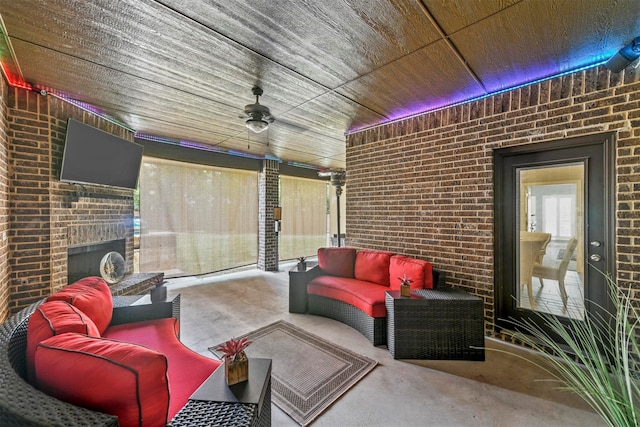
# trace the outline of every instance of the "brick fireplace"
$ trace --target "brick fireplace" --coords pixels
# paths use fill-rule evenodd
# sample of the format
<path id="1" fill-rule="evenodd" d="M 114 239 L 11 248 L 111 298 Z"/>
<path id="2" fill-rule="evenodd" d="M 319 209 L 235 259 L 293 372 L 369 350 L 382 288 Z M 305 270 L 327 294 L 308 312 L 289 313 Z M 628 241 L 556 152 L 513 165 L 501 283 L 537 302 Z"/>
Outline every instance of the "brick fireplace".
<path id="1" fill-rule="evenodd" d="M 100 275 L 99 266 L 102 258 L 107 252 L 115 251 L 119 253 L 127 260 L 127 249 L 126 244 L 127 228 L 125 223 L 99 223 L 97 224 L 71 225 L 67 227 L 67 276 L 66 283 L 71 283 L 81 278 L 93 275 Z"/>
<path id="2" fill-rule="evenodd" d="M 88 276 L 100 276 L 100 264 L 103 257 L 108 253 L 114 251 L 119 253 L 124 256 L 125 252 L 125 239 L 119 239 L 103 242 L 70 246 L 67 248 L 67 282 L 71 283 Z"/>
<path id="3" fill-rule="evenodd" d="M 71 117 L 128 140 L 134 140 L 132 132 L 54 97 L 44 96 L 17 88 L 9 88 L 7 100 L 7 127 L 9 167 L 9 208 L 10 228 L 8 234 L 8 258 L 10 266 L 9 295 L 8 310 L 13 312 L 48 295 L 66 285 L 77 273 L 73 264 L 69 270 L 68 257 L 75 252 L 101 252 L 113 249 L 121 253 L 126 261 L 128 274 L 133 271 L 133 191 L 116 188 L 65 183 L 59 180 L 67 121 Z M 91 254 L 99 260 L 83 260 L 91 265 L 91 274 L 99 274 L 100 254 Z"/>

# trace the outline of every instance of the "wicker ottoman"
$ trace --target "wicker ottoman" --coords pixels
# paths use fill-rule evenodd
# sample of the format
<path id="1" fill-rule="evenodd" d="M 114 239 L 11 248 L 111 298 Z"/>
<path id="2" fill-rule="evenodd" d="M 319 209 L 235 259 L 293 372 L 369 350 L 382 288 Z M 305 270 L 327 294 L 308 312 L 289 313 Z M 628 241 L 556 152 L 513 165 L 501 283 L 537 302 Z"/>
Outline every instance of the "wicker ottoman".
<path id="1" fill-rule="evenodd" d="M 421 289 L 412 291 L 411 297 L 401 297 L 399 291 L 387 291 L 385 297 L 387 316 L 387 347 L 395 359 L 418 359 L 485 360 L 484 345 L 484 332 L 483 303 L 482 299 L 457 288 L 448 287 L 431 290 Z"/>

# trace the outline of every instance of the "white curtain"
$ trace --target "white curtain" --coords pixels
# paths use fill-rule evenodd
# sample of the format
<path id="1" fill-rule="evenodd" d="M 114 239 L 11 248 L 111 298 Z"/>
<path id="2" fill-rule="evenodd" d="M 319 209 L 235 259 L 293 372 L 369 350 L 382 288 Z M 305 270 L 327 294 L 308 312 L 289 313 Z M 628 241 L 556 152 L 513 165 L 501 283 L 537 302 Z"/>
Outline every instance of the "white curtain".
<path id="1" fill-rule="evenodd" d="M 257 172 L 207 166 L 148 157 L 144 157 L 140 175 L 140 272 L 165 272 L 166 276 L 195 275 L 256 263 L 257 258 L 258 222 L 258 177 Z"/>
<path id="2" fill-rule="evenodd" d="M 326 181 L 301 178 L 281 175 L 280 180 L 280 196 L 282 211 L 281 231 L 279 245 L 279 259 L 284 260 L 291 259 L 303 256 L 311 256 L 316 255 L 318 247 L 326 246 L 327 236 L 328 203 L 327 194 L 327 185 Z"/>

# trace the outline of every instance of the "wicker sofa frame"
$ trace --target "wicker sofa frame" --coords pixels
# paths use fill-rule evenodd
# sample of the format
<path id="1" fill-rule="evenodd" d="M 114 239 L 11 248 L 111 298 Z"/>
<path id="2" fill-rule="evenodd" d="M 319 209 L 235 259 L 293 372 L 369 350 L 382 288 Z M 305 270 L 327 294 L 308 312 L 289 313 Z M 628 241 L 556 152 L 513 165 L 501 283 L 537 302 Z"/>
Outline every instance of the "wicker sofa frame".
<path id="1" fill-rule="evenodd" d="M 386 345 L 387 337 L 386 317 L 375 318 L 371 317 L 356 307 L 341 301 L 317 295 L 309 294 L 308 299 L 309 314 L 313 314 L 334 319 L 339 321 L 357 330 L 375 345 Z"/>
<path id="2" fill-rule="evenodd" d="M 48 395 L 36 389 L 26 382 L 26 361 L 27 329 L 29 317 L 44 300 L 42 300 L 16 313 L 0 326 L 0 426 L 40 426 L 44 427 L 57 426 L 96 426 L 113 427 L 118 426 L 118 417 L 90 410 L 66 403 Z"/>
<path id="3" fill-rule="evenodd" d="M 28 322 L 31 315 L 46 299 L 42 299 L 16 313 L 0 326 L 0 426 L 25 426 L 44 427 L 59 426 L 114 427 L 119 425 L 117 417 L 77 406 L 61 401 L 38 390 L 26 381 L 26 354 Z M 113 296 L 114 307 L 111 325 L 171 317 L 180 318 L 180 295 L 176 295 L 171 301 L 135 306 L 129 305 L 142 296 Z"/>
<path id="4" fill-rule="evenodd" d="M 386 317 L 373 318 L 358 308 L 342 301 L 318 295 L 308 294 L 308 313 L 330 318 L 341 322 L 357 330 L 376 346 L 387 344 L 387 324 Z M 434 287 L 446 287 L 446 273 L 442 270 L 433 268 L 432 272 Z M 323 273 L 319 266 L 315 266 L 310 272 L 308 276 L 309 282 Z"/>

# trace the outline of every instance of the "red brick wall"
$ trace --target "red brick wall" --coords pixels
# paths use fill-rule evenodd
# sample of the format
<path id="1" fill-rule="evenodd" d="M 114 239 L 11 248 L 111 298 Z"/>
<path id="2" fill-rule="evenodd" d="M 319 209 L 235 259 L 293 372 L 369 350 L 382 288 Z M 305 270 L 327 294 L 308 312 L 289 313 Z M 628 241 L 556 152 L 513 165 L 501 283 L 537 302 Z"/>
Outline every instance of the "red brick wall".
<path id="1" fill-rule="evenodd" d="M 259 240 L 259 249 L 257 267 L 266 271 L 278 271 L 278 245 L 279 243 L 274 224 L 273 208 L 279 205 L 279 164 L 277 161 L 264 159 L 262 171 L 259 174 Z"/>
<path id="2" fill-rule="evenodd" d="M 82 186 L 59 182 L 67 119 L 72 117 L 128 140 L 133 140 L 133 133 L 59 99 L 16 88 L 10 88 L 5 109 L 7 118 L 7 139 L 2 147 L 8 147 L 9 175 L 9 210 L 10 214 L 8 247 L 5 251 L 10 264 L 8 311 L 12 313 L 64 286 L 67 282 L 67 248 L 70 244 L 89 243 L 120 238 L 126 238 L 126 256 L 129 273 L 133 270 L 133 191 L 88 185 Z M 0 228 L 2 223 L 2 215 L 0 209 Z"/>
<path id="3" fill-rule="evenodd" d="M 9 311 L 10 289 L 10 272 L 8 260 L 8 241 L 9 227 L 8 204 L 9 194 L 8 179 L 9 179 L 7 151 L 8 143 L 7 130 L 8 126 L 7 121 L 7 105 L 8 87 L 4 79 L 0 78 L 0 322 L 7 318 Z"/>
<path id="4" fill-rule="evenodd" d="M 47 99 L 33 92 L 9 88 L 7 112 L 8 120 L 10 208 L 9 257 L 11 269 L 10 282 L 10 299 L 9 308 L 11 312 L 48 294 L 50 287 L 50 236 L 49 179 L 50 173 L 49 151 L 48 106 Z"/>
<path id="5" fill-rule="evenodd" d="M 618 281 L 625 287 L 634 287 L 634 298 L 640 301 L 640 139 L 640 71 L 628 70 L 623 74 L 612 74 L 602 66 L 535 84 L 486 98 L 355 133 L 347 137 L 347 244 L 357 247 L 391 250 L 429 260 L 447 272 L 449 284 L 456 285 L 484 298 L 487 327 L 492 331 L 494 322 L 493 249 L 493 149 L 542 142 L 588 134 L 617 131 L 617 205 L 616 242 Z"/>

